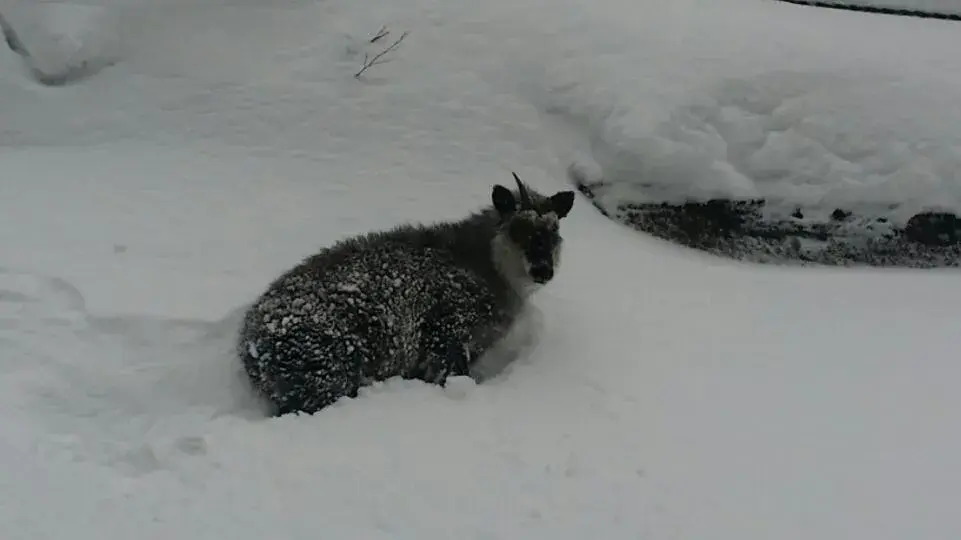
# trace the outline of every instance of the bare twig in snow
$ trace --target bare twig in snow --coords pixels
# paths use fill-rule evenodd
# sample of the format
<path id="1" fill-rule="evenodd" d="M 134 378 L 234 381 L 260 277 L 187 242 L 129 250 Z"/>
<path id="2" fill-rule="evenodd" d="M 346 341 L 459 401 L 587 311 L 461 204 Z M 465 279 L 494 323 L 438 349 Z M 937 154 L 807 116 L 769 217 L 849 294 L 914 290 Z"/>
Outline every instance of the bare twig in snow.
<path id="1" fill-rule="evenodd" d="M 401 36 L 385 49 L 372 57 L 366 54 L 365 55 L 363 66 L 354 76 L 355 78 L 359 78 L 364 72 L 373 66 L 386 63 L 391 60 L 388 58 L 382 58 L 387 54 L 397 48 L 410 32 L 406 30 Z M 383 35 L 379 31 L 375 39 L 379 39 L 385 36 L 389 33 L 382 29 Z M 371 40 L 372 44 L 375 40 Z"/>
<path id="2" fill-rule="evenodd" d="M 386 26 L 382 26 L 374 36 L 374 37 L 369 40 L 369 43 L 374 43 L 390 34 L 390 32 Z"/>

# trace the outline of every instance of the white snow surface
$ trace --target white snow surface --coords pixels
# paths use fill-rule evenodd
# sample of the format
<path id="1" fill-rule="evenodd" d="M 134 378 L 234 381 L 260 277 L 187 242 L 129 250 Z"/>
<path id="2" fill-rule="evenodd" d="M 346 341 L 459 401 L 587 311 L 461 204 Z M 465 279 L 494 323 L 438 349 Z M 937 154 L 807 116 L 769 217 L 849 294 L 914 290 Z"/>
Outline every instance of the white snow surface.
<path id="1" fill-rule="evenodd" d="M 542 192 L 567 188 L 566 167 L 622 179 L 625 192 L 684 193 L 722 191 L 772 194 L 833 204 L 840 200 L 958 207 L 960 36 L 954 23 L 864 16 L 756 0 L 571 0 L 246 2 L 116 1 L 85 5 L 0 3 L 50 63 L 111 57 L 110 67 L 72 85 L 52 89 L 31 83 L 17 54 L 0 49 L 0 535 L 4 540 L 251 539 L 697 539 L 943 540 L 961 538 L 961 362 L 961 289 L 956 272 L 755 267 L 702 255 L 636 233 L 601 216 L 581 197 L 564 223 L 565 261 L 554 282 L 539 293 L 522 328 L 528 351 L 498 377 L 481 385 L 457 380 L 447 388 L 391 380 L 313 416 L 266 418 L 246 386 L 231 348 L 241 312 L 271 279 L 306 255 L 344 236 L 405 221 L 455 218 L 487 202 L 493 182 L 509 183 L 511 169 Z M 364 54 L 384 48 L 364 42 L 385 23 L 393 33 L 413 32 L 387 62 L 354 79 Z"/>

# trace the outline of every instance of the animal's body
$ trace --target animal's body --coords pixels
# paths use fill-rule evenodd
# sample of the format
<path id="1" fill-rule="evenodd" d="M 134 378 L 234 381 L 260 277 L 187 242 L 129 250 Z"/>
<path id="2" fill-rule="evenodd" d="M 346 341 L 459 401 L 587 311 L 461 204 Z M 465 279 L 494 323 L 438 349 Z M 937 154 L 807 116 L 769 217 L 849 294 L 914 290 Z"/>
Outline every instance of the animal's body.
<path id="1" fill-rule="evenodd" d="M 493 205 L 458 221 L 427 225 L 408 225 L 343 240 L 302 261 L 270 284 L 245 314 L 237 349 L 253 387 L 275 407 L 275 413 L 315 412 L 346 396 L 354 397 L 363 385 L 397 376 L 444 385 L 447 376 L 469 375 L 471 368 L 488 349 L 507 334 L 531 292 L 551 279 L 559 262 L 561 242 L 557 226 L 573 207 L 574 193 L 566 190 L 547 198 L 529 191 L 516 177 L 518 192 L 496 185 L 491 196 Z"/>

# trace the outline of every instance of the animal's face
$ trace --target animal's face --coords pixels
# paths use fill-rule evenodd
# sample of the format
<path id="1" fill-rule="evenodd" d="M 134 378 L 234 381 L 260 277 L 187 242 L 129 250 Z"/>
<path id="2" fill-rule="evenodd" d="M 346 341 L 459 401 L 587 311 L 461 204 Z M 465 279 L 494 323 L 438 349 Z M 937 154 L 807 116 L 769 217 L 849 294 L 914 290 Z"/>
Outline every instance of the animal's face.
<path id="1" fill-rule="evenodd" d="M 519 190 L 517 196 L 505 187 L 498 185 L 493 188 L 492 201 L 501 218 L 501 225 L 495 240 L 499 267 L 508 278 L 517 281 L 528 281 L 542 286 L 553 278 L 559 263 L 563 240 L 559 232 L 560 220 L 567 216 L 574 202 L 574 191 L 563 191 L 547 197 L 530 192 L 515 175 Z"/>

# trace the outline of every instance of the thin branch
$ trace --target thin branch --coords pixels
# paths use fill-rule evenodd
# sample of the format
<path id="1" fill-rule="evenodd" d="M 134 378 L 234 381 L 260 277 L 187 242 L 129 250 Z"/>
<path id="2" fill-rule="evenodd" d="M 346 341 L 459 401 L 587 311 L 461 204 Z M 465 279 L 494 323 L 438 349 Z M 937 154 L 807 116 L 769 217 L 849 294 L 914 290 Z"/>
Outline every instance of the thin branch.
<path id="1" fill-rule="evenodd" d="M 366 53 L 362 68 L 353 76 L 358 79 L 364 72 L 373 66 L 386 63 L 390 61 L 390 59 L 381 59 L 387 54 L 397 48 L 410 32 L 406 30 L 400 37 L 384 50 L 371 58 Z"/>
<path id="2" fill-rule="evenodd" d="M 389 35 L 390 31 L 387 28 L 385 24 L 378 31 L 374 36 L 374 37 L 369 40 L 369 43 L 375 43 L 381 39 Z"/>

